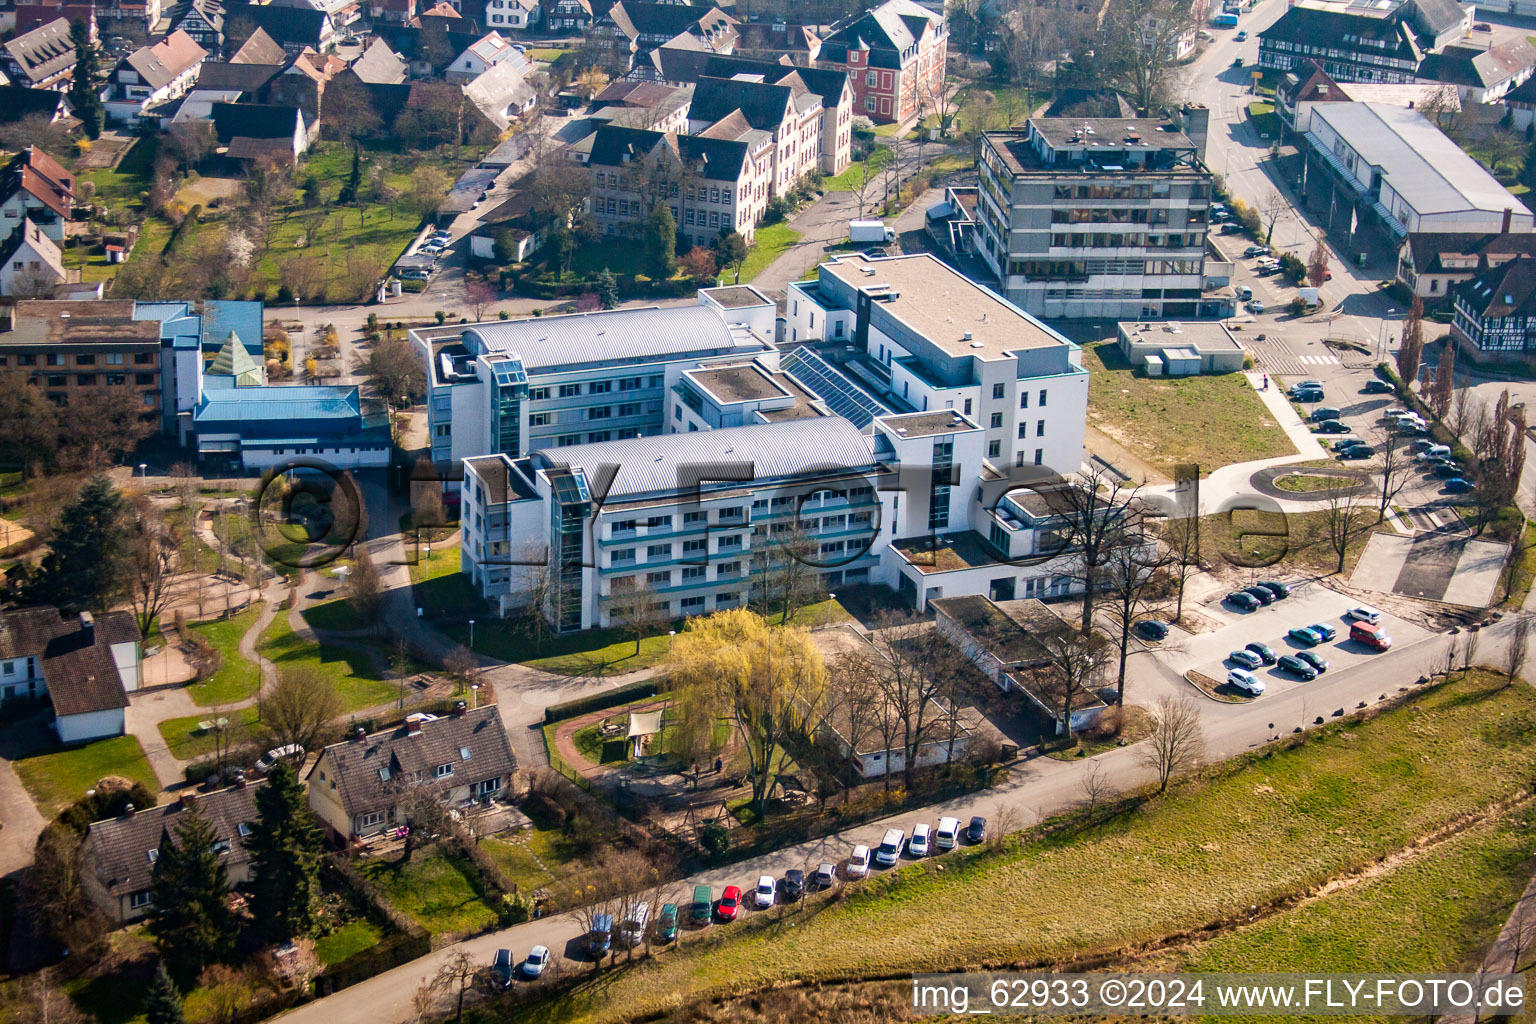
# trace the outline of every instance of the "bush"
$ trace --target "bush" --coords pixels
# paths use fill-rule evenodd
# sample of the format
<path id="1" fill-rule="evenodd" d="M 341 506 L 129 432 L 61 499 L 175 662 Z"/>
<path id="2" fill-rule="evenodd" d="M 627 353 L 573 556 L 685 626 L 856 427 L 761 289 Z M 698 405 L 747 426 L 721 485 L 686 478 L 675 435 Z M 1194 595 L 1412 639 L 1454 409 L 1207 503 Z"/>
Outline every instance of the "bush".
<path id="1" fill-rule="evenodd" d="M 699 832 L 698 839 L 701 848 L 713 858 L 723 857 L 730 849 L 730 838 L 728 830 L 718 822 L 711 822 L 703 827 Z"/>
<path id="2" fill-rule="evenodd" d="M 1305 313 L 1309 307 L 1308 302 L 1299 295 L 1292 299 L 1288 306 L 1290 313 L 1299 316 Z"/>
<path id="3" fill-rule="evenodd" d="M 146 808 L 155 806 L 157 799 L 142 783 L 136 782 L 128 789 L 98 790 L 88 796 L 82 798 L 59 814 L 57 821 L 82 836 L 92 823 L 121 815 L 130 803 L 136 808 Z"/>
<path id="4" fill-rule="evenodd" d="M 611 690 L 547 707 L 545 715 L 546 725 L 593 711 L 604 709 L 655 695 L 658 691 L 655 681 L 639 681 Z"/>
<path id="5" fill-rule="evenodd" d="M 1283 252 L 1279 258 L 1282 274 L 1294 283 L 1298 283 L 1306 278 L 1306 266 L 1297 256 L 1289 252 Z"/>

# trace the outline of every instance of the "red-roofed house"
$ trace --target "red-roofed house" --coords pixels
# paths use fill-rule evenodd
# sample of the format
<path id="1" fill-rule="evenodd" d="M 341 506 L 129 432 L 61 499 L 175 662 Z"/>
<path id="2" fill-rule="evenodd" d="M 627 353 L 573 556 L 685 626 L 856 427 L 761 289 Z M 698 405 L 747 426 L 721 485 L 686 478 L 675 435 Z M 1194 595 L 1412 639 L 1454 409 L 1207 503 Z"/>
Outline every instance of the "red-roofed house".
<path id="1" fill-rule="evenodd" d="M 74 176 L 36 146 L 30 146 L 13 158 L 0 174 L 0 236 L 9 236 L 19 224 L 20 218 L 29 217 L 51 240 L 60 241 L 66 236 L 72 218 L 75 184 Z"/>

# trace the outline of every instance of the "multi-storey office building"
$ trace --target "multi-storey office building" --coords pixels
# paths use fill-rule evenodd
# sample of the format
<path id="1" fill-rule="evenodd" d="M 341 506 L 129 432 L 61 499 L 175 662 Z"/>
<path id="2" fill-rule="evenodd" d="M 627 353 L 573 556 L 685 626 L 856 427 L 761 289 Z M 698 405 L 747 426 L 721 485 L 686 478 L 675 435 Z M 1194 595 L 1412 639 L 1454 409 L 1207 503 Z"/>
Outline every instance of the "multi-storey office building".
<path id="1" fill-rule="evenodd" d="M 434 463 L 443 467 L 493 452 L 522 458 L 535 450 L 650 436 L 664 432 L 666 396 L 685 370 L 727 362 L 741 362 L 772 351 L 773 304 L 749 288 L 716 290 L 744 295 L 739 306 L 729 311 L 706 292 L 700 306 L 617 310 L 414 330 L 411 335 L 427 363 L 430 446 Z"/>
<path id="2" fill-rule="evenodd" d="M 1208 110 L 1199 106 L 1185 109 L 1181 124 L 1162 118 L 1031 118 L 1024 129 L 986 133 L 981 140 L 976 249 L 997 277 L 1004 297 L 1029 313 L 1047 317 L 1169 318 L 1219 314 L 1216 301 L 1201 300 L 1212 175 L 1202 161 Z"/>
<path id="3" fill-rule="evenodd" d="M 898 589 L 920 608 L 932 597 L 978 592 L 1000 597 L 1065 594 L 1074 575 L 1058 560 L 1035 561 L 1063 527 L 1035 497 L 1010 495 L 1014 481 L 1075 473 L 1081 466 L 1087 383 L 1076 345 L 928 255 L 879 260 L 848 256 L 822 266 L 819 282 L 792 285 L 786 353 L 765 342 L 762 351 L 712 359 L 667 377 L 664 434 L 561 447 L 486 448 L 462 461 L 463 568 L 489 602 L 503 612 L 536 600 L 563 631 L 611 624 L 638 615 L 672 618 L 729 607 L 773 593 L 792 559 L 827 588 L 873 582 Z M 732 288 L 703 295 L 729 317 L 772 315 Z M 682 309 L 639 311 L 659 338 L 685 326 Z M 464 440 L 454 419 L 451 449 Z"/>

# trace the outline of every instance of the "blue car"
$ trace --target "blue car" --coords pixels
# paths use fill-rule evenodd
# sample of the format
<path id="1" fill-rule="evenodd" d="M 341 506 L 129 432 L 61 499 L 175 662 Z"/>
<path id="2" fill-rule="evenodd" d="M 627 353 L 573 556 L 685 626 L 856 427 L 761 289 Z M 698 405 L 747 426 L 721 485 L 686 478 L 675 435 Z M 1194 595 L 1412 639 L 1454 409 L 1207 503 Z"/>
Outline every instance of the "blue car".
<path id="1" fill-rule="evenodd" d="M 1444 493 L 1457 494 L 1470 493 L 1474 488 L 1473 483 L 1465 478 L 1457 477 L 1446 481 L 1443 487 Z"/>
<path id="2" fill-rule="evenodd" d="M 1235 591 L 1227 595 L 1226 601 L 1242 611 L 1253 611 L 1261 607 L 1261 603 L 1257 597 L 1245 591 Z"/>
<path id="3" fill-rule="evenodd" d="M 1306 646 L 1314 646 L 1323 642 L 1325 638 L 1315 627 L 1296 627 L 1288 631 L 1288 637 Z"/>
<path id="4" fill-rule="evenodd" d="M 1313 624 L 1308 628 L 1320 635 L 1325 642 L 1334 640 L 1337 635 L 1337 630 L 1333 627 L 1322 623 Z"/>

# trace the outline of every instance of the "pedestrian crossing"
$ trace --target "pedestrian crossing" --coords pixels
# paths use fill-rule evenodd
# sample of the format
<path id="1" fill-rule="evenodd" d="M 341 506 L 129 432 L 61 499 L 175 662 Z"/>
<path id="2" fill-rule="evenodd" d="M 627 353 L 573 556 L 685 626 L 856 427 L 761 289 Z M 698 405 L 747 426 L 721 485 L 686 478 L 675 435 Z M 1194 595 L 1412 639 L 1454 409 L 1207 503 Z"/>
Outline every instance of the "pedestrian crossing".
<path id="1" fill-rule="evenodd" d="M 1340 360 L 1334 356 L 1328 355 L 1304 355 L 1297 357 L 1298 361 L 1305 365 L 1340 365 Z"/>

